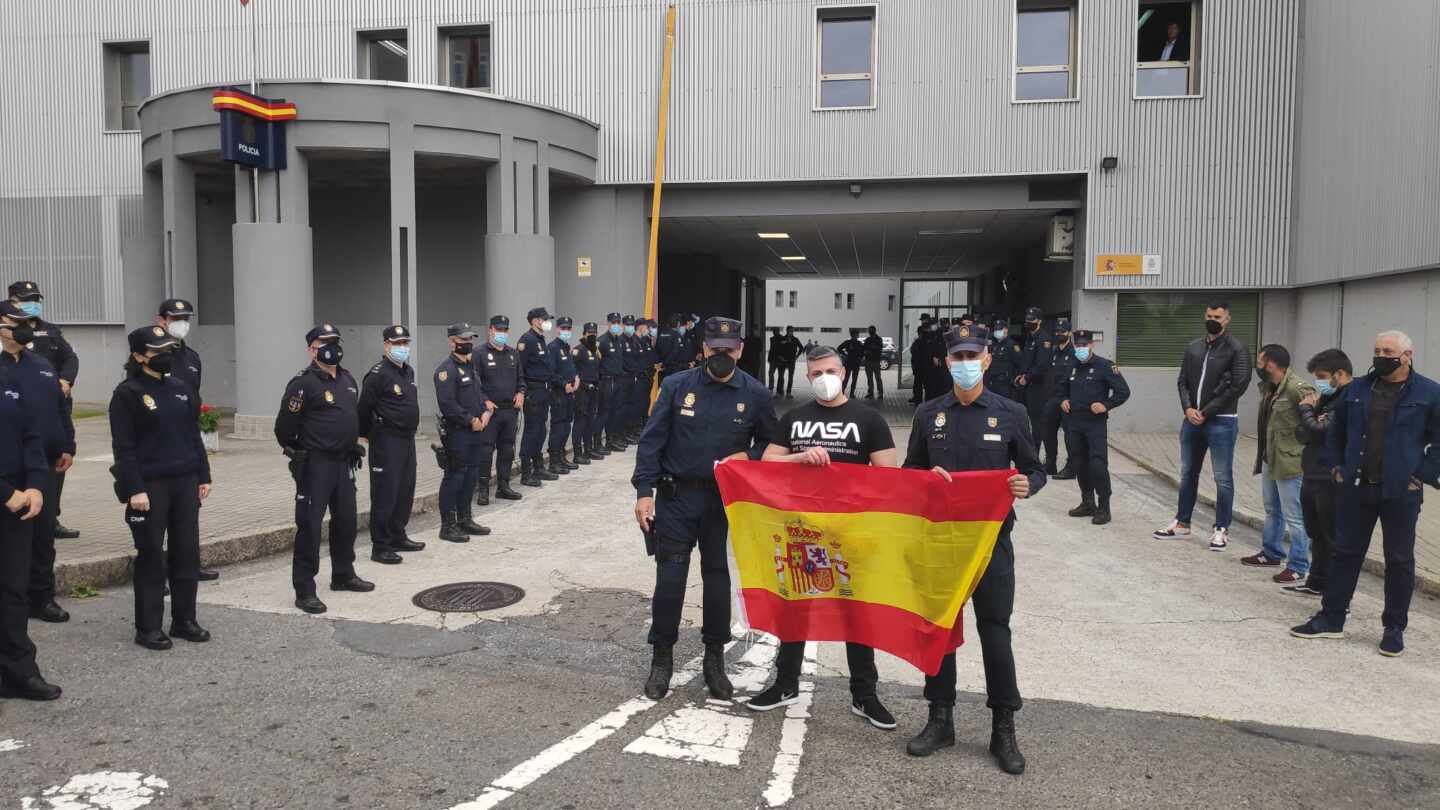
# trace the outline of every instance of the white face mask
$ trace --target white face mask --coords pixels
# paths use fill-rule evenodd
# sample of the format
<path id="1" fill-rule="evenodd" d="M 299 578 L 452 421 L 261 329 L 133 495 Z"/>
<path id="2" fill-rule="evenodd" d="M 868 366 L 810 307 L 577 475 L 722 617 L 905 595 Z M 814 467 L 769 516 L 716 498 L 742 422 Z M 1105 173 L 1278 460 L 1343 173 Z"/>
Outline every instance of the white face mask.
<path id="1" fill-rule="evenodd" d="M 843 386 L 838 375 L 828 374 L 823 374 L 812 380 L 812 388 L 817 399 L 823 402 L 833 401 L 841 394 Z"/>
<path id="2" fill-rule="evenodd" d="M 543 332 L 550 332 L 554 327 L 553 322 L 549 320 L 542 321 L 541 327 Z"/>
<path id="3" fill-rule="evenodd" d="M 183 341 L 189 333 L 191 324 L 188 320 L 172 320 L 167 325 L 166 329 L 170 336 Z"/>

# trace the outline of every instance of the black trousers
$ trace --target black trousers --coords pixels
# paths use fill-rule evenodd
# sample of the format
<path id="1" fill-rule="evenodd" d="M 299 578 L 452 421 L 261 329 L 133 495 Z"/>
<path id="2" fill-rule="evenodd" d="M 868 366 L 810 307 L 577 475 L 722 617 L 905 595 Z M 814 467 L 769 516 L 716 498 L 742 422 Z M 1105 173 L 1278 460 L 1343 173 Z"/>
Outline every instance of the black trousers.
<path id="1" fill-rule="evenodd" d="M 161 631 L 164 615 L 164 588 L 168 577 L 171 593 L 171 610 L 173 622 L 192 621 L 196 618 L 196 596 L 200 563 L 198 517 L 201 504 L 198 495 L 199 480 L 195 474 L 146 480 L 146 490 L 150 503 L 150 510 L 142 512 L 125 507 L 125 521 L 131 532 L 137 554 L 134 565 L 134 591 L 135 625 L 137 632 Z"/>
<path id="2" fill-rule="evenodd" d="M 1414 589 L 1414 558 L 1415 532 L 1422 501 L 1422 493 L 1416 489 L 1396 498 L 1382 498 L 1380 485 L 1340 486 L 1336 516 L 1337 531 L 1333 558 L 1322 602 L 1323 612 L 1332 625 L 1342 627 L 1377 520 L 1381 524 L 1385 566 L 1383 627 L 1404 630 L 1408 624 L 1408 610 Z"/>
<path id="3" fill-rule="evenodd" d="M 574 444 L 577 449 L 586 448 L 598 432 L 598 413 L 599 397 L 598 382 L 582 382 L 575 393 L 575 413 L 573 425 Z"/>
<path id="4" fill-rule="evenodd" d="M 1311 566 L 1305 582 L 1309 587 L 1324 593 L 1335 545 L 1336 513 L 1337 505 L 1336 500 L 1338 485 L 1328 478 L 1314 478 L 1306 477 L 1302 483 L 1301 495 L 1302 511 L 1306 532 L 1311 542 Z"/>
<path id="5" fill-rule="evenodd" d="M 520 444 L 521 459 L 534 459 L 543 453 L 548 424 L 551 396 L 547 385 L 527 383 L 527 390 L 523 407 L 524 418 Z"/>
<path id="6" fill-rule="evenodd" d="M 572 426 L 575 421 L 575 393 L 567 394 L 562 387 L 553 387 L 550 392 L 551 399 L 548 450 L 551 454 L 563 453 L 572 431 Z"/>
<path id="7" fill-rule="evenodd" d="M 795 362 L 779 359 L 772 363 L 771 368 L 773 379 L 772 390 L 777 394 L 790 394 L 793 390 Z"/>
<path id="8" fill-rule="evenodd" d="M 41 484 L 44 503 L 40 514 L 31 521 L 31 547 L 27 593 L 29 604 L 38 607 L 54 600 L 56 588 L 54 566 L 56 558 L 55 535 L 59 502 L 58 491 L 60 475 L 54 472 L 54 466 L 59 458 L 47 459 L 47 476 Z"/>
<path id="9" fill-rule="evenodd" d="M 925 375 L 925 392 L 924 399 L 929 400 L 943 395 L 953 389 L 953 381 L 946 365 L 943 364 L 937 367 L 932 365 Z"/>
<path id="10" fill-rule="evenodd" d="M 724 644 L 730 641 L 731 596 L 727 551 L 728 522 L 718 490 L 711 486 L 681 484 L 669 497 L 662 495 L 657 502 L 654 528 L 657 538 L 655 559 L 657 571 L 648 644 L 665 646 L 672 645 L 677 641 L 692 552 L 698 544 L 703 588 L 703 617 L 701 634 L 703 642 Z"/>
<path id="11" fill-rule="evenodd" d="M 298 596 L 314 596 L 316 592 L 314 579 L 319 570 L 319 551 L 325 514 L 330 513 L 329 550 L 332 567 L 331 582 L 344 580 L 354 576 L 355 544 L 357 529 L 356 487 L 353 472 L 346 458 L 319 454 L 312 451 L 305 465 L 299 465 L 295 514 L 296 530 L 292 566 L 292 583 Z"/>
<path id="12" fill-rule="evenodd" d="M 924 401 L 926 389 L 924 383 L 924 368 L 917 366 L 912 366 L 911 370 L 912 374 L 912 395 L 911 399 L 917 401 Z"/>
<path id="13" fill-rule="evenodd" d="M 1015 589 L 1014 552 L 1008 534 L 1003 534 L 996 544 L 993 556 L 970 601 L 980 638 L 985 675 L 988 707 L 1018 711 L 1022 706 L 1022 699 L 1018 688 L 1009 622 L 1013 609 Z M 938 675 L 925 677 L 924 697 L 930 702 L 951 705 L 955 702 L 957 676 L 954 654 L 945 655 Z"/>
<path id="14" fill-rule="evenodd" d="M 494 470 L 498 480 L 506 481 L 510 480 L 514 459 L 518 420 L 519 414 L 510 402 L 502 404 L 498 403 L 487 426 L 480 434 L 482 453 L 479 478 L 488 482 L 494 457 Z"/>
<path id="15" fill-rule="evenodd" d="M 1027 392 L 1026 406 L 1031 419 L 1037 450 L 1043 450 L 1043 459 L 1047 465 L 1058 465 L 1058 443 L 1063 414 L 1058 400 L 1052 399 L 1053 389 L 1045 385 L 1036 386 L 1032 383 L 1034 390 Z"/>
<path id="16" fill-rule="evenodd" d="M 626 375 L 601 378 L 601 409 L 605 438 L 612 441 L 618 441 L 622 436 L 628 398 L 630 378 Z"/>
<path id="17" fill-rule="evenodd" d="M 1105 500 L 1111 496 L 1111 483 L 1108 468 L 1108 455 L 1107 418 L 1094 416 L 1079 416 L 1072 413 L 1068 416 L 1065 434 L 1067 454 L 1067 467 L 1073 463 L 1082 497 L 1088 500 L 1094 494 Z"/>
<path id="18" fill-rule="evenodd" d="M 627 405 L 629 412 L 627 419 L 627 427 L 637 430 L 643 429 L 644 425 L 648 418 L 650 405 L 650 395 L 653 385 L 654 373 L 647 374 L 642 372 L 636 375 L 628 396 Z"/>
<path id="19" fill-rule="evenodd" d="M 32 546 L 31 540 L 35 519 L 24 521 L 11 511 L 0 506 L 0 682 L 16 683 L 40 674 L 36 662 L 36 648 L 28 636 L 29 605 L 27 596 Z"/>
<path id="20" fill-rule="evenodd" d="M 393 550 L 393 544 L 404 540 L 412 509 L 415 489 L 417 460 L 413 435 L 385 428 L 379 428 L 369 436 L 370 486 L 371 508 L 369 524 L 373 547 L 376 551 Z"/>
<path id="21" fill-rule="evenodd" d="M 845 366 L 846 380 L 846 384 L 841 389 L 848 388 L 848 397 L 854 397 L 857 385 L 862 374 L 862 366 L 857 365 L 855 366 Z"/>
<path id="22" fill-rule="evenodd" d="M 847 661 L 850 675 L 850 688 L 853 700 L 858 701 L 875 696 L 878 682 L 878 671 L 876 667 L 874 649 L 866 645 L 846 642 Z M 777 656 L 777 683 L 783 685 L 789 691 L 796 691 L 802 667 L 805 642 L 781 642 Z"/>
<path id="23" fill-rule="evenodd" d="M 883 377 L 878 361 L 865 363 L 867 391 L 868 396 L 872 391 L 879 397 L 883 398 L 884 394 Z"/>

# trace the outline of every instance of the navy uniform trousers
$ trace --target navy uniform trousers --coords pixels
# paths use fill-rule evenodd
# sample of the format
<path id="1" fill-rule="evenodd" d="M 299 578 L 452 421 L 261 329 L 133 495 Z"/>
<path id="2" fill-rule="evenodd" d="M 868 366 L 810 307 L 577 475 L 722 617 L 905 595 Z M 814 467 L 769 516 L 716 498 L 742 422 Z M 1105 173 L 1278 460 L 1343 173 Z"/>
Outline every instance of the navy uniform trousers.
<path id="1" fill-rule="evenodd" d="M 657 499 L 655 520 L 657 580 L 652 605 L 652 624 L 648 638 L 648 644 L 670 646 L 677 642 L 692 552 L 698 544 L 703 588 L 701 633 L 703 642 L 723 644 L 730 641 L 731 596 L 727 549 L 728 522 L 718 489 L 712 480 L 705 482 L 677 482 L 673 490 L 666 488 Z"/>
<path id="2" fill-rule="evenodd" d="M 514 459 L 518 417 L 518 413 L 510 401 L 501 403 L 497 401 L 497 409 L 491 414 L 491 418 L 485 429 L 481 433 L 481 455 L 479 479 L 485 481 L 489 480 L 492 458 L 498 454 L 493 464 L 498 480 L 508 481 L 511 476 Z"/>
<path id="3" fill-rule="evenodd" d="M 0 682 L 17 683 L 40 674 L 36 662 L 36 648 L 29 638 L 27 628 L 29 613 L 27 594 L 30 573 L 31 537 L 36 519 L 25 521 L 8 509 L 0 508 Z"/>
<path id="4" fill-rule="evenodd" d="M 628 374 L 610 377 L 601 377 L 601 409 L 603 416 L 605 438 L 611 441 L 618 441 L 622 437 L 628 399 L 629 379 Z"/>
<path id="5" fill-rule="evenodd" d="M 404 540 L 412 508 L 416 483 L 416 455 L 413 435 L 379 426 L 370 435 L 369 442 L 371 514 L 369 524 L 373 547 L 376 551 L 394 550 L 394 544 Z"/>
<path id="6" fill-rule="evenodd" d="M 454 512 L 465 514 L 475 494 L 477 483 L 481 476 L 485 445 L 481 432 L 468 429 L 452 429 L 444 438 L 444 445 L 450 457 L 450 463 L 443 475 L 439 495 L 439 507 L 442 514 Z"/>
<path id="7" fill-rule="evenodd" d="M 1015 588 L 1014 553 L 1007 525 L 997 541 L 993 556 L 970 601 L 980 639 L 987 692 L 987 706 L 992 709 L 1021 710 L 1022 701 L 1017 682 L 1009 622 L 1013 611 Z M 957 679 L 954 652 L 944 656 L 940 670 L 935 676 L 926 675 L 923 695 L 929 701 L 947 705 L 954 705 Z"/>
<path id="8" fill-rule="evenodd" d="M 44 501 L 41 512 L 31 522 L 31 547 L 27 593 L 29 605 L 39 607 L 54 601 L 56 587 L 54 568 L 56 558 L 55 541 L 55 532 L 58 516 L 60 475 L 53 470 L 58 458 L 47 459 L 47 474 L 41 486 Z"/>
<path id="9" fill-rule="evenodd" d="M 582 381 L 574 396 L 574 409 L 573 434 L 577 451 L 584 449 L 595 437 L 598 432 L 597 421 L 599 398 L 598 384 Z"/>
<path id="10" fill-rule="evenodd" d="M 523 407 L 524 419 L 520 450 L 521 459 L 532 459 L 540 456 L 544 449 L 552 395 L 548 384 L 535 384 L 528 384 Z"/>
<path id="11" fill-rule="evenodd" d="M 164 588 L 168 579 L 171 595 L 172 618 L 176 623 L 196 619 L 196 600 L 200 562 L 198 518 L 201 503 L 198 496 L 199 478 L 194 474 L 146 480 L 145 490 L 150 502 L 149 510 L 142 512 L 125 507 L 125 519 L 132 535 L 137 554 L 134 564 L 134 591 L 135 625 L 138 632 L 161 631 L 164 613 Z"/>
<path id="12" fill-rule="evenodd" d="M 572 432 L 572 425 L 576 418 L 576 394 L 565 394 L 563 386 L 551 387 L 550 426 L 548 450 L 551 455 L 563 454 Z"/>
<path id="13" fill-rule="evenodd" d="M 353 470 L 346 455 L 312 450 L 303 466 L 292 463 L 292 475 L 297 478 L 295 518 L 297 528 L 292 567 L 292 581 L 298 597 L 316 595 L 314 579 L 319 570 L 319 551 L 324 518 L 328 509 L 330 515 L 329 550 L 332 567 L 331 576 L 332 582 L 345 580 L 355 576 L 354 562 L 355 556 L 354 546 L 357 532 L 356 487 Z"/>
<path id="14" fill-rule="evenodd" d="M 1067 465 L 1073 465 L 1082 496 L 1088 498 L 1092 493 L 1108 499 L 1111 494 L 1111 483 L 1108 468 L 1108 445 L 1107 430 L 1108 418 L 1091 414 L 1077 414 L 1073 412 L 1065 418 L 1065 433 L 1067 456 Z"/>

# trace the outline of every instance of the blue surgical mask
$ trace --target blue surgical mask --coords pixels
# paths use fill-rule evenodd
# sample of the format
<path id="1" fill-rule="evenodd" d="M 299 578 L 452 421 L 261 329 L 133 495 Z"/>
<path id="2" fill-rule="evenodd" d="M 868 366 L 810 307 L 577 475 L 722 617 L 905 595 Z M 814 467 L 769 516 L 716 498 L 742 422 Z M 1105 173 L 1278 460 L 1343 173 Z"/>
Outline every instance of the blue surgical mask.
<path id="1" fill-rule="evenodd" d="M 567 342 L 571 341 L 572 333 L 570 330 L 563 330 L 559 332 L 559 337 L 562 341 Z"/>
<path id="2" fill-rule="evenodd" d="M 623 330 L 621 325 L 617 324 L 609 324 L 609 334 L 617 336 L 621 334 Z"/>
<path id="3" fill-rule="evenodd" d="M 389 359 L 398 364 L 404 364 L 408 362 L 411 351 L 409 345 L 394 345 L 387 350 L 387 355 Z"/>
<path id="4" fill-rule="evenodd" d="M 508 342 L 508 334 L 503 332 L 496 332 L 493 338 L 494 344 L 498 346 L 506 346 Z"/>
<path id="5" fill-rule="evenodd" d="M 676 331 L 677 335 L 683 336 L 686 332 L 686 328 L 682 325 L 676 327 Z"/>
<path id="6" fill-rule="evenodd" d="M 633 336 L 635 333 L 635 327 L 632 325 L 627 325 L 624 327 L 624 331 L 627 336 Z"/>
<path id="7" fill-rule="evenodd" d="M 1077 359 L 1081 362 L 1086 362 L 1090 358 L 1091 350 L 1088 346 L 1084 347 L 1075 347 L 1074 352 Z"/>
<path id="8" fill-rule="evenodd" d="M 37 301 L 22 301 L 17 304 L 18 308 L 29 318 L 40 318 L 42 311 L 42 304 Z"/>
<path id="9" fill-rule="evenodd" d="M 1327 396 L 1333 393 L 1335 389 L 1330 380 L 1329 379 L 1314 379 L 1314 385 L 1318 392 L 1323 396 Z"/>
<path id="10" fill-rule="evenodd" d="M 979 385 L 983 378 L 983 362 L 979 359 L 972 360 L 959 360 L 952 362 L 949 366 L 950 373 L 952 380 L 964 390 L 970 390 Z"/>
<path id="11" fill-rule="evenodd" d="M 1003 329 L 999 329 L 994 332 L 995 339 L 998 341 L 1003 340 L 1008 336 L 1008 330 Z"/>

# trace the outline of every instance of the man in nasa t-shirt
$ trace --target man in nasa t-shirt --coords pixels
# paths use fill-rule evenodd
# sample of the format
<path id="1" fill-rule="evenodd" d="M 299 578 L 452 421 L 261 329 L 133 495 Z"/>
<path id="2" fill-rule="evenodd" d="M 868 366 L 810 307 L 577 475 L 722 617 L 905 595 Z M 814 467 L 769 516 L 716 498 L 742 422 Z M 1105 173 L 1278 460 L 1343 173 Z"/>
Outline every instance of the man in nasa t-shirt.
<path id="1" fill-rule="evenodd" d="M 822 466 L 834 463 L 897 467 L 895 444 L 887 422 L 878 411 L 848 399 L 843 393 L 846 371 L 835 349 L 820 345 L 807 354 L 807 376 L 815 395 L 815 401 L 792 409 L 780 421 L 775 437 L 763 455 L 764 460 Z M 852 696 L 852 713 L 869 721 L 875 728 L 894 729 L 894 718 L 878 699 L 876 691 L 878 680 L 873 648 L 860 644 L 846 643 Z M 751 710 L 766 711 L 798 701 L 798 683 L 805 642 L 783 642 L 777 657 L 777 681 L 769 688 L 746 703 Z"/>

